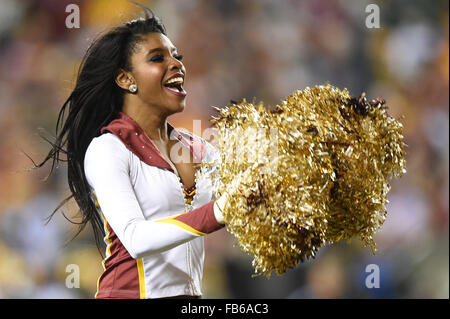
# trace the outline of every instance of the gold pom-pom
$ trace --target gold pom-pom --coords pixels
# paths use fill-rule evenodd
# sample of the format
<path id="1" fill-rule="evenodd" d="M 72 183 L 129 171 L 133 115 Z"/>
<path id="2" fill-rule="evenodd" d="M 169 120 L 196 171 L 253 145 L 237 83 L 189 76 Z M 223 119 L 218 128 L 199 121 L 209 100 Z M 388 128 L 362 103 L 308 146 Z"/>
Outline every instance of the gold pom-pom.
<path id="1" fill-rule="evenodd" d="M 220 155 L 218 170 L 219 181 L 214 184 L 218 195 L 228 192 L 230 199 L 223 212 L 227 230 L 236 237 L 241 248 L 252 257 L 256 274 L 269 276 L 274 271 L 279 275 L 316 254 L 319 248 L 325 244 L 358 237 L 375 252 L 373 234 L 379 230 L 386 217 L 386 204 L 390 178 L 399 176 L 405 172 L 404 146 L 401 123 L 388 115 L 386 103 L 379 99 L 368 102 L 363 94 L 358 98 L 353 98 L 347 90 L 340 90 L 328 84 L 294 92 L 272 110 L 268 109 L 262 104 L 249 103 L 245 100 L 219 110 L 219 115 L 212 120 L 218 132 L 217 148 Z"/>

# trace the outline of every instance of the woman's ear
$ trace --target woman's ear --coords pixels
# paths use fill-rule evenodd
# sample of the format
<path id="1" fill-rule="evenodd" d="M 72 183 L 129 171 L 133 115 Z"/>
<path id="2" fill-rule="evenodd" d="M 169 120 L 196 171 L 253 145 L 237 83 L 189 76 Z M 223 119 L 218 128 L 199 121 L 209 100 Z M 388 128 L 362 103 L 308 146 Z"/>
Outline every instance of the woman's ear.
<path id="1" fill-rule="evenodd" d="M 133 77 L 129 72 L 122 69 L 119 69 L 116 74 L 115 81 L 118 86 L 123 89 L 127 91 L 128 91 L 131 84 L 136 84 Z"/>

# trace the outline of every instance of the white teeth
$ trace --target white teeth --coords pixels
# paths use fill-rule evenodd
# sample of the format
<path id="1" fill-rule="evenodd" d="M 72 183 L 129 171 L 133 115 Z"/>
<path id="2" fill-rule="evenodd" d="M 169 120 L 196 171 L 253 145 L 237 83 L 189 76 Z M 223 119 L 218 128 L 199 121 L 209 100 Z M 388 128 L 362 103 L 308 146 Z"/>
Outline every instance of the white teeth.
<path id="1" fill-rule="evenodd" d="M 166 84 L 178 83 L 182 84 L 183 82 L 183 78 L 181 77 L 175 77 L 177 78 L 173 78 L 167 81 Z"/>

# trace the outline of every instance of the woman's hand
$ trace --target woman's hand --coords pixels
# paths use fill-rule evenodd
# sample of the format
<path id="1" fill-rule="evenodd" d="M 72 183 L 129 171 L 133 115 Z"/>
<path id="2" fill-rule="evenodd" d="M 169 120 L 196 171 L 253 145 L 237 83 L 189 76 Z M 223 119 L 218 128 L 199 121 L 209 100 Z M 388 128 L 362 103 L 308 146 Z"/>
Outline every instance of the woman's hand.
<path id="1" fill-rule="evenodd" d="M 227 185 L 226 190 L 216 201 L 214 205 L 214 214 L 218 223 L 221 224 L 225 224 L 223 215 L 223 211 L 225 207 L 233 196 L 238 192 L 242 193 L 242 186 L 243 176 L 240 172 L 238 175 L 233 178 L 232 182 Z"/>
<path id="2" fill-rule="evenodd" d="M 229 200 L 229 194 L 226 192 L 218 198 L 215 202 L 214 207 L 214 214 L 216 219 L 219 224 L 225 224 L 224 218 L 222 212 L 226 204 Z"/>

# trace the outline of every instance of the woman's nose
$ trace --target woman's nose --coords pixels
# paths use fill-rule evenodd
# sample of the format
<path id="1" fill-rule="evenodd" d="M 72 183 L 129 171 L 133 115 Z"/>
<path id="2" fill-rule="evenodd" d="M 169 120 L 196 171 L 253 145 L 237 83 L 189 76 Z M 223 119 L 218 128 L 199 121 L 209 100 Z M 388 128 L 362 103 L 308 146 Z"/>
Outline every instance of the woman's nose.
<path id="1" fill-rule="evenodd" d="M 171 61 L 170 69 L 175 69 L 184 70 L 184 66 L 182 62 L 176 58 L 172 56 Z"/>

